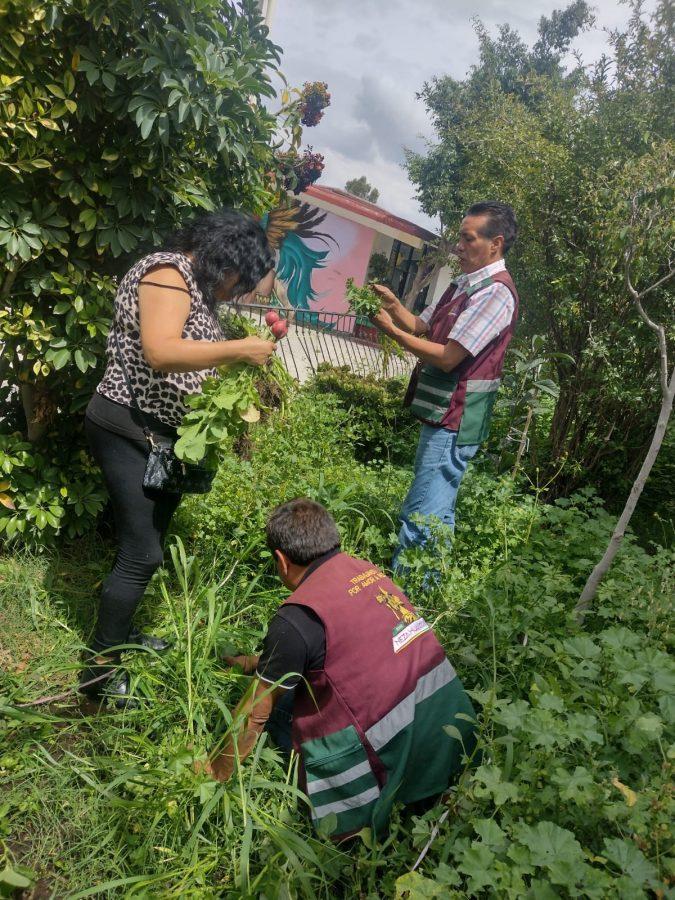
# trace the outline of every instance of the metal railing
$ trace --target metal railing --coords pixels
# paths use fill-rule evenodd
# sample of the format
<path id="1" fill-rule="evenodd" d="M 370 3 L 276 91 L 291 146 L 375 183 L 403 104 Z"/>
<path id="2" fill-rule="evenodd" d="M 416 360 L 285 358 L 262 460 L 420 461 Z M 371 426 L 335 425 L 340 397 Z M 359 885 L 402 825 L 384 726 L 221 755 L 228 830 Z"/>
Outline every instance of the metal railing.
<path id="1" fill-rule="evenodd" d="M 279 308 L 260 304 L 228 304 L 228 310 L 251 319 L 257 326 L 264 326 L 264 315 L 272 308 L 288 320 L 289 327 L 288 336 L 279 342 L 278 352 L 290 374 L 302 382 L 313 375 L 321 364 L 327 363 L 333 366 L 347 366 L 357 374 L 373 374 L 383 378 L 410 374 L 416 359 L 412 355 L 394 347 L 392 342 L 383 341 L 381 332 L 367 319 L 349 314 Z"/>

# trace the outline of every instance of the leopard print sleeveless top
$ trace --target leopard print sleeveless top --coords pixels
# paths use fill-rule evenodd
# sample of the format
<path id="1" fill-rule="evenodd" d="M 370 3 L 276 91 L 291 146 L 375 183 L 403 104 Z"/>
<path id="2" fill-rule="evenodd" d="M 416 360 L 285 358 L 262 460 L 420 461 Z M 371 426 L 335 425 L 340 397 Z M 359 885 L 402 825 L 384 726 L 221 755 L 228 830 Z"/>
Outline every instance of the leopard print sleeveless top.
<path id="1" fill-rule="evenodd" d="M 178 269 L 185 281 L 190 293 L 190 311 L 182 332 L 183 339 L 221 341 L 224 336 L 216 317 L 208 308 L 194 278 L 189 259 L 181 253 L 157 252 L 144 257 L 129 270 L 120 283 L 115 300 L 113 327 L 117 327 L 120 348 L 139 408 L 171 426 L 178 426 L 187 411 L 185 400 L 188 395 L 200 392 L 202 381 L 208 376 L 216 375 L 218 370 L 208 369 L 192 372 L 160 372 L 153 369 L 145 359 L 141 345 L 138 294 L 139 281 L 148 273 L 159 266 L 169 265 Z M 117 403 L 131 407 L 132 402 L 117 355 L 111 329 L 107 344 L 107 367 L 97 390 L 103 396 Z"/>

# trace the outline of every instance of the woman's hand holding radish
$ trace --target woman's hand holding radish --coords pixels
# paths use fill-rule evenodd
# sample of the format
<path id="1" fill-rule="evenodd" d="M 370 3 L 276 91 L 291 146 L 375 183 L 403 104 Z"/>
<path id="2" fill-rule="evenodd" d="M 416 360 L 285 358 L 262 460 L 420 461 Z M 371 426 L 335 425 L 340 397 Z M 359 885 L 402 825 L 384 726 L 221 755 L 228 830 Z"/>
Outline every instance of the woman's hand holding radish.
<path id="1" fill-rule="evenodd" d="M 289 324 L 274 310 L 269 310 L 265 317 L 266 328 L 260 330 L 247 318 L 240 317 L 237 324 L 238 333 L 225 342 L 236 351 L 236 364 L 221 367 L 218 378 L 207 378 L 202 384 L 202 394 L 190 396 L 186 402 L 190 410 L 183 418 L 175 448 L 176 455 L 185 462 L 196 463 L 206 460 L 206 466 L 215 467 L 222 452 L 228 452 L 232 442 L 247 425 L 258 421 L 266 407 L 258 388 L 262 384 L 265 397 L 275 397 L 277 407 L 283 411 L 285 403 L 293 388 L 293 380 L 279 358 L 275 356 L 276 342 L 287 334 Z"/>
<path id="2" fill-rule="evenodd" d="M 266 339 L 253 335 L 241 339 L 242 348 L 241 361 L 254 366 L 261 366 L 267 363 L 276 349 L 275 341 Z"/>

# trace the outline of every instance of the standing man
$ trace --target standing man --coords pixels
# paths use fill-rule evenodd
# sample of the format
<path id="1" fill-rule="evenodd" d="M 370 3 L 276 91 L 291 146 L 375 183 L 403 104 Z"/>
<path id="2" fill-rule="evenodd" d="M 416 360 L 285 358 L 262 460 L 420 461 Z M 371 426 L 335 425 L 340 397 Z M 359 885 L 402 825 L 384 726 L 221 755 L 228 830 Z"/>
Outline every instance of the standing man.
<path id="1" fill-rule="evenodd" d="M 456 251 L 462 274 L 441 297 L 418 316 L 406 309 L 388 288 L 374 284 L 374 289 L 383 299 L 383 309 L 372 321 L 418 359 L 405 400 L 414 415 L 423 423 L 416 456 L 414 481 L 402 507 L 398 547 L 392 563 L 396 570 L 400 551 L 426 543 L 430 529 L 413 521 L 413 516 L 436 517 L 443 523 L 454 528 L 457 491 L 468 464 L 488 435 L 492 410 L 500 381 L 505 352 L 514 330 L 518 311 L 518 294 L 503 258 L 516 240 L 517 224 L 512 206 L 492 200 L 471 205 L 462 221 Z"/>
<path id="2" fill-rule="evenodd" d="M 274 509 L 267 523 L 267 544 L 274 555 L 280 580 L 291 592 L 270 623 L 260 656 L 226 658 L 257 678 L 233 714 L 234 723 L 244 722 L 238 734 L 232 729 L 223 747 L 202 770 L 221 781 L 228 779 L 266 727 L 279 747 L 297 750 L 301 763 L 300 783 L 309 798 L 313 822 L 337 840 L 371 826 L 378 834 L 385 830 L 394 802 L 410 805 L 437 798 L 462 771 L 476 744 L 475 712 L 461 682 L 432 629 L 393 582 L 372 563 L 354 558 L 340 551 L 340 538 L 335 522 L 324 507 L 308 498 L 298 498 Z"/>

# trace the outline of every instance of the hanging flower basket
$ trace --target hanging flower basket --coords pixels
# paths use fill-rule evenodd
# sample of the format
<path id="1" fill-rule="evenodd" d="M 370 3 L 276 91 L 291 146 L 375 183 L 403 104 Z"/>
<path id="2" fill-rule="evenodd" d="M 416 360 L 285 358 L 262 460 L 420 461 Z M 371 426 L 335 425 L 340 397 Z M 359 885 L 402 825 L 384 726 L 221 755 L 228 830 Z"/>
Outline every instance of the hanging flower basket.
<path id="1" fill-rule="evenodd" d="M 282 164 L 287 168 L 286 189 L 297 195 L 304 191 L 320 177 L 325 165 L 323 154 L 312 152 L 312 147 L 308 146 L 301 155 L 293 151 L 281 155 Z"/>
<path id="2" fill-rule="evenodd" d="M 327 89 L 328 85 L 324 82 L 305 82 L 300 96 L 299 109 L 301 116 L 301 125 L 308 127 L 312 127 L 317 125 L 323 116 L 323 110 L 330 105 L 330 94 Z"/>

